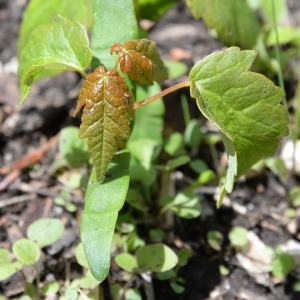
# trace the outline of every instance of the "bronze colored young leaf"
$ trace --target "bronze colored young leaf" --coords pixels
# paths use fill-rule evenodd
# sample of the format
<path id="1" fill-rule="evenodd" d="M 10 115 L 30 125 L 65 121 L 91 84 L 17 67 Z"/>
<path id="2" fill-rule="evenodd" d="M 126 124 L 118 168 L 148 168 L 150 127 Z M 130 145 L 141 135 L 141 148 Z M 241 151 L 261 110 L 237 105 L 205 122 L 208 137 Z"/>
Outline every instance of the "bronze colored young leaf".
<path id="1" fill-rule="evenodd" d="M 75 114 L 79 112 L 82 107 L 84 107 L 79 134 L 80 138 L 88 138 L 88 148 L 92 155 L 96 171 L 97 179 L 101 180 L 105 173 L 108 165 L 112 159 L 113 155 L 118 149 L 118 141 L 127 139 L 130 134 L 130 118 L 133 118 L 133 97 L 123 78 L 114 69 L 106 72 L 104 67 L 100 66 L 92 73 L 87 76 L 80 93 Z"/>
<path id="2" fill-rule="evenodd" d="M 111 47 L 110 53 L 113 54 L 114 53 L 119 54 L 119 63 L 121 71 L 132 79 L 137 81 L 142 84 L 152 84 L 154 80 L 159 83 L 167 78 L 167 72 L 159 55 L 157 51 L 156 46 L 154 42 L 144 38 L 145 39 L 134 40 L 128 41 L 123 44 L 116 44 Z"/>

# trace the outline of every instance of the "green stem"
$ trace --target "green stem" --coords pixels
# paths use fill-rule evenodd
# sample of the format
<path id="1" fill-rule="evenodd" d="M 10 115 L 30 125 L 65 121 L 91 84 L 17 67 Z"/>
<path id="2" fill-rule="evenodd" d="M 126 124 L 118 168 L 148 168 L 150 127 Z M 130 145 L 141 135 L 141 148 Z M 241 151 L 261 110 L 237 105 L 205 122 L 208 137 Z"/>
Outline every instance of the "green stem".
<path id="1" fill-rule="evenodd" d="M 278 69 L 277 73 L 279 84 L 279 85 L 284 91 L 284 83 L 281 66 L 281 57 L 279 47 L 279 41 L 277 24 L 275 7 L 274 0 L 272 0 L 272 12 L 274 25 L 275 31 L 276 41 L 275 50 L 276 54 L 276 58 L 278 62 Z M 286 98 L 285 96 L 282 100 L 282 103 L 285 108 L 288 109 Z"/>
<path id="2" fill-rule="evenodd" d="M 154 101 L 165 96 L 166 95 L 171 93 L 179 89 L 190 86 L 190 81 L 184 81 L 186 82 L 181 82 L 170 87 L 142 101 L 138 102 L 134 104 L 134 109 L 137 109 Z"/>

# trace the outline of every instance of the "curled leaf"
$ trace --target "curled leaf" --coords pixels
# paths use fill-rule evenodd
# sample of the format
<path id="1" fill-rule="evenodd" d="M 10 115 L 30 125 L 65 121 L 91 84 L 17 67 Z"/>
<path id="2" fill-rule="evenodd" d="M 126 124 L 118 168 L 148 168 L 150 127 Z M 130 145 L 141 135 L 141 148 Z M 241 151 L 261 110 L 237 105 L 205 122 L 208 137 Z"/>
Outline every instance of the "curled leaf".
<path id="1" fill-rule="evenodd" d="M 79 134 L 80 138 L 88 138 L 88 148 L 92 155 L 98 180 L 102 179 L 106 171 L 108 165 L 112 159 L 113 155 L 118 149 L 119 141 L 128 139 L 130 132 L 130 118 L 133 118 L 133 97 L 123 78 L 114 69 L 106 72 L 104 67 L 100 66 L 92 73 L 88 75 L 81 89 L 75 114 L 79 112 L 82 107 L 84 107 Z"/>
<path id="2" fill-rule="evenodd" d="M 135 80 L 142 84 L 152 84 L 154 80 L 159 83 L 167 78 L 167 72 L 165 68 L 158 52 L 157 51 L 156 46 L 154 42 L 144 38 L 145 39 L 134 40 L 128 41 L 123 44 L 116 44 L 112 46 L 110 52 L 111 54 L 115 53 L 119 55 L 119 62 L 120 68 L 122 72 L 130 77 L 130 79 Z"/>

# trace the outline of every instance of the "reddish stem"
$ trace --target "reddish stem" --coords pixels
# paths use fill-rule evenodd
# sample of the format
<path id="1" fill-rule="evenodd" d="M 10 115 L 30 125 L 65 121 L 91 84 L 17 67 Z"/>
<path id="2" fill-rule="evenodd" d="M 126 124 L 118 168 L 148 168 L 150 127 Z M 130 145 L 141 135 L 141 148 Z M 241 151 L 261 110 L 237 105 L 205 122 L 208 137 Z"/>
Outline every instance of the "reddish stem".
<path id="1" fill-rule="evenodd" d="M 166 95 L 179 89 L 185 87 L 189 87 L 190 85 L 190 81 L 184 81 L 186 82 L 181 82 L 170 87 L 142 101 L 134 103 L 134 109 L 137 109 L 154 101 L 165 96 Z"/>

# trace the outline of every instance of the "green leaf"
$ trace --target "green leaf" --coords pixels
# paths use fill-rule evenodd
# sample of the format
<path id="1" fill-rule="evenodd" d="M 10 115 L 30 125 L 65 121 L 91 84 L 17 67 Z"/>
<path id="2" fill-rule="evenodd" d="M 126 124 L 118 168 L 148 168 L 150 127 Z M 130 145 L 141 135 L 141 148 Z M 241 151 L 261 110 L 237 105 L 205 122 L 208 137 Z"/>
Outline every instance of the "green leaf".
<path id="1" fill-rule="evenodd" d="M 229 233 L 229 239 L 232 246 L 237 247 L 243 247 L 248 244 L 247 231 L 245 228 L 238 226 L 236 226 L 232 228 Z"/>
<path id="2" fill-rule="evenodd" d="M 170 159 L 165 166 L 165 170 L 169 171 L 177 168 L 188 163 L 190 161 L 190 157 L 186 155 L 182 155 L 173 159 Z"/>
<path id="3" fill-rule="evenodd" d="M 137 1 L 138 12 L 139 18 L 152 20 L 156 20 L 162 16 L 167 12 L 177 3 L 178 3 L 178 0 L 163 0 L 165 1 L 157 0 L 137 0 L 136 3 Z"/>
<path id="4" fill-rule="evenodd" d="M 278 278 L 282 279 L 284 278 L 292 271 L 297 267 L 297 264 L 295 258 L 291 255 L 286 253 L 282 253 L 278 255 L 278 256 L 272 263 L 271 267 L 273 275 Z"/>
<path id="5" fill-rule="evenodd" d="M 274 12 L 275 12 L 275 16 L 277 23 L 284 23 L 284 22 L 288 16 L 288 10 L 287 1 L 285 0 L 276 0 L 268 1 L 260 0 L 259 2 L 261 10 L 263 17 L 265 20 L 265 22 L 269 22 L 273 27 L 274 25 L 274 17 L 273 12 Z M 274 11 L 273 10 L 273 4 L 275 9 Z"/>
<path id="6" fill-rule="evenodd" d="M 191 251 L 184 248 L 182 248 L 182 250 L 181 248 L 177 254 L 179 261 L 179 263 L 178 263 L 180 267 L 182 267 L 186 265 L 191 257 L 193 256 L 193 253 Z"/>
<path id="7" fill-rule="evenodd" d="M 216 230 L 210 230 L 207 234 L 207 238 L 209 246 L 218 251 L 222 250 L 221 249 L 221 247 L 223 240 L 223 236 L 221 232 Z"/>
<path id="8" fill-rule="evenodd" d="M 89 150 L 92 154 L 98 181 L 102 179 L 106 171 L 108 165 L 122 140 L 127 140 L 130 134 L 130 120 L 133 116 L 133 97 L 123 78 L 114 69 L 106 72 L 104 67 L 100 66 L 92 73 L 88 75 L 81 89 L 75 114 L 83 107 L 84 107 L 79 134 L 81 138 L 88 138 L 88 146 Z"/>
<path id="9" fill-rule="evenodd" d="M 263 75 L 248 71 L 256 55 L 253 50 L 242 51 L 235 46 L 226 50 L 211 54 L 194 66 L 190 72 L 191 90 L 191 96 L 197 100 L 197 104 L 201 112 L 218 127 L 221 133 L 228 159 L 228 168 L 225 183 L 220 198 L 219 205 L 226 192 L 231 192 L 236 178 L 247 171 L 250 167 L 263 158 L 272 155 L 277 148 L 281 137 L 288 135 L 288 115 L 286 110 L 280 103 L 284 96 L 284 91 L 275 85 Z"/>
<path id="10" fill-rule="evenodd" d="M 171 281 L 170 284 L 172 289 L 176 294 L 180 294 L 184 292 L 185 291 L 185 287 L 181 284 L 183 283 L 179 283 L 175 281 Z"/>
<path id="11" fill-rule="evenodd" d="M 146 203 L 145 199 L 142 195 L 137 189 L 129 188 L 126 198 L 126 202 L 133 207 L 138 210 L 142 212 L 146 212 L 150 209 L 149 208 Z"/>
<path id="12" fill-rule="evenodd" d="M 22 23 L 19 36 L 18 45 L 19 51 L 22 51 L 23 48 L 29 40 L 31 32 L 39 26 L 43 24 L 50 23 L 53 18 L 58 15 L 62 15 L 72 21 L 77 21 L 84 25 L 87 29 L 90 27 L 92 19 L 91 17 L 92 11 L 92 0 L 76 0 L 76 5 L 74 5 L 74 0 L 63 0 L 65 1 L 57 0 L 46 1 L 34 0 L 30 0 L 22 17 Z"/>
<path id="13" fill-rule="evenodd" d="M 277 34 L 278 36 L 278 42 L 280 45 L 285 44 L 291 43 L 296 37 L 297 31 L 293 28 L 289 26 L 282 26 L 280 27 L 279 27 L 270 31 L 265 42 L 267 46 L 273 46 L 277 45 Z"/>
<path id="14" fill-rule="evenodd" d="M 0 281 L 6 279 L 14 274 L 22 268 L 22 264 L 19 262 L 12 262 L 11 257 L 11 255 L 9 251 L 5 249 L 0 248 Z"/>
<path id="15" fill-rule="evenodd" d="M 66 127 L 60 131 L 59 140 L 59 150 L 64 159 L 73 167 L 78 167 L 88 163 L 89 155 L 87 151 L 88 149 L 86 140 L 80 139 L 79 136 L 79 129 L 76 127 L 70 126 Z"/>
<path id="16" fill-rule="evenodd" d="M 91 272 L 88 271 L 86 275 L 86 276 L 79 278 L 77 282 L 79 290 L 80 288 L 85 289 L 90 289 L 88 290 L 95 289 L 98 285 L 99 287 L 99 281 L 96 280 L 91 273 Z M 96 298 L 92 298 L 90 299 L 94 299 Z M 90 293 L 89 296 L 91 296 Z"/>
<path id="17" fill-rule="evenodd" d="M 84 250 L 82 243 L 80 243 L 80 245 L 79 243 L 75 249 L 75 256 L 78 263 L 79 264 L 84 267 L 87 268 L 88 268 L 88 263 L 85 255 Z"/>
<path id="18" fill-rule="evenodd" d="M 189 219 L 195 218 L 199 216 L 201 213 L 201 209 L 200 200 L 198 196 L 191 195 L 187 195 L 182 193 L 179 193 L 169 205 L 172 205 L 171 208 L 175 214 L 182 218 Z"/>
<path id="19" fill-rule="evenodd" d="M 39 247 L 36 243 L 31 240 L 27 239 L 23 239 L 17 240 L 13 245 L 12 249 L 14 254 L 16 257 L 22 264 L 27 265 L 33 265 L 38 262 L 39 259 L 41 254 Z"/>
<path id="20" fill-rule="evenodd" d="M 58 282 L 54 281 L 55 282 L 49 282 L 44 285 L 41 290 L 41 294 L 44 296 L 48 296 L 53 295 L 51 296 L 57 295 L 55 294 L 59 291 L 60 287 L 60 284 Z"/>
<path id="21" fill-rule="evenodd" d="M 107 69 L 114 67 L 115 63 L 115 56 L 110 55 L 109 51 L 112 45 L 116 43 L 123 43 L 129 40 L 138 38 L 138 26 L 135 14 L 134 4 L 132 0 L 117 0 L 113 1 L 109 0 L 98 0 L 94 1 L 92 34 L 91 39 L 92 51 L 93 55 L 92 68 L 93 70 L 102 63 Z"/>
<path id="22" fill-rule="evenodd" d="M 118 59 L 121 71 L 125 74 L 132 80 L 137 81 L 142 84 L 152 84 L 154 80 L 159 83 L 164 80 L 168 78 L 166 68 L 165 68 L 156 47 L 156 43 L 145 38 L 143 39 L 133 40 L 127 41 L 123 44 L 114 44 L 111 48 L 110 52 L 111 54 L 115 53 L 118 54 Z"/>
<path id="23" fill-rule="evenodd" d="M 56 241 L 63 235 L 64 231 L 64 226 L 62 222 L 60 220 L 51 218 L 43 218 L 32 223 L 27 229 L 27 238 L 37 243 L 40 248 L 53 244 Z"/>
<path id="24" fill-rule="evenodd" d="M 137 268 L 137 259 L 132 255 L 128 253 L 120 253 L 122 254 L 118 254 L 115 258 L 115 260 L 118 266 L 125 270 L 125 271 L 133 273 Z"/>
<path id="25" fill-rule="evenodd" d="M 195 172 L 199 174 L 203 174 L 204 172 L 208 170 L 208 166 L 207 166 L 206 162 L 200 159 L 194 159 L 196 160 L 192 160 L 189 164 L 189 167 Z"/>
<path id="26" fill-rule="evenodd" d="M 300 205 L 300 187 L 296 186 L 295 186 L 290 189 L 289 188 L 288 199 L 290 204 L 294 207 L 299 207 Z"/>
<path id="27" fill-rule="evenodd" d="M 253 12 L 248 5 L 246 0 L 228 0 L 224 1 L 216 0 L 186 0 L 188 6 L 191 10 L 195 18 L 203 18 L 208 27 L 216 30 L 220 39 L 230 46 L 238 45 L 244 48 L 248 49 L 255 45 L 260 32 L 260 26 L 254 10 Z"/>
<path id="28" fill-rule="evenodd" d="M 285 163 L 281 158 L 277 158 L 271 157 L 272 158 L 265 159 L 265 161 L 264 162 L 267 167 L 284 182 L 288 179 L 289 173 Z"/>
<path id="29" fill-rule="evenodd" d="M 28 95 L 31 85 L 41 76 L 41 72 L 45 70 L 71 70 L 80 72 L 85 77 L 85 72 L 84 70 L 89 64 L 92 58 L 87 35 L 85 29 L 80 23 L 76 22 L 73 23 L 67 19 L 60 16 L 56 16 L 51 23 L 42 25 L 36 28 L 31 34 L 30 39 L 20 53 L 19 60 L 20 62 L 18 71 L 20 76 L 21 102 Z"/>
<path id="30" fill-rule="evenodd" d="M 168 77 L 170 79 L 174 79 L 179 77 L 185 74 L 188 70 L 188 68 L 186 64 L 182 62 L 178 61 L 164 60 L 164 64 L 167 69 Z"/>
<path id="31" fill-rule="evenodd" d="M 184 138 L 182 134 L 177 132 L 175 132 L 171 134 L 164 147 L 165 152 L 171 156 L 177 156 L 184 153 Z"/>
<path id="32" fill-rule="evenodd" d="M 193 119 L 191 120 L 190 120 L 186 127 L 184 134 L 184 140 L 187 145 L 193 149 L 198 149 L 199 146 L 202 139 L 202 134 L 200 130 L 200 126 L 198 120 L 194 119 Z"/>
<path id="33" fill-rule="evenodd" d="M 139 140 L 130 141 L 132 142 L 128 143 L 127 147 L 130 151 L 131 155 L 137 159 L 147 170 L 150 169 L 152 161 L 157 155 L 160 151 L 160 148 L 156 141 L 155 141 L 151 139 L 137 139 Z"/>
<path id="34" fill-rule="evenodd" d="M 150 271 L 155 272 L 163 272 L 171 269 L 176 266 L 178 262 L 178 256 L 174 253 L 172 249 L 165 245 L 160 243 L 157 244 L 149 245 L 141 248 L 137 251 L 137 255 L 138 269 L 141 273 Z"/>
<path id="35" fill-rule="evenodd" d="M 81 239 L 89 266 L 93 275 L 97 280 L 102 281 L 106 278 L 110 267 L 110 250 L 118 213 L 124 203 L 129 185 L 129 165 L 130 157 L 129 153 L 124 151 L 116 154 L 108 168 L 107 175 L 101 183 L 97 182 L 95 170 L 91 173 L 86 193 L 84 210 L 81 223 Z"/>
<path id="36" fill-rule="evenodd" d="M 135 111 L 135 120 L 133 129 L 130 138 L 128 142 L 129 143 L 135 140 L 144 139 L 150 139 L 156 141 L 158 145 L 162 145 L 163 143 L 162 129 L 164 120 L 163 119 L 165 111 L 164 103 L 161 98 L 147 105 L 141 107 Z M 136 97 L 138 101 L 145 99 L 155 94 L 160 93 L 161 89 L 159 85 L 155 83 L 154 85 L 150 86 L 144 86 L 138 85 L 136 91 Z"/>

